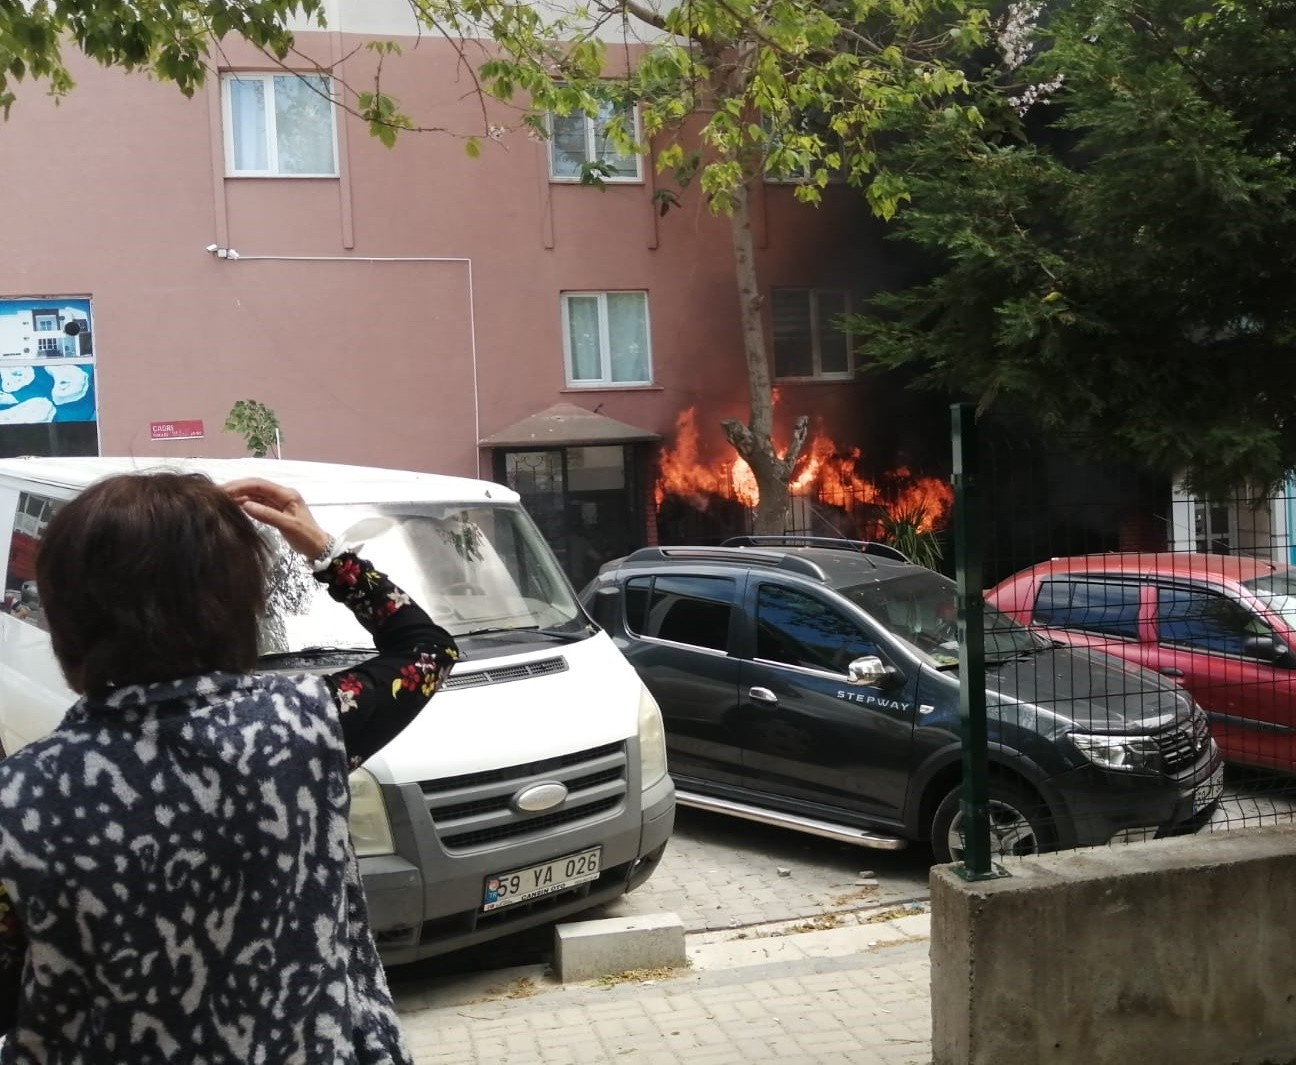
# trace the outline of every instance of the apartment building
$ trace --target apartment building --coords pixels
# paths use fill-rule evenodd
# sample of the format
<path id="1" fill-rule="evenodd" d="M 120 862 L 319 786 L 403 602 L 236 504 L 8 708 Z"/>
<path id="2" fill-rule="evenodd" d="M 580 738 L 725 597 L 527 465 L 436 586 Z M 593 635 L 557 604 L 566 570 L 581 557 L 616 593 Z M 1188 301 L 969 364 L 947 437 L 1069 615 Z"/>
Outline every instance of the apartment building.
<path id="1" fill-rule="evenodd" d="M 705 461 L 727 461 L 719 420 L 747 415 L 747 396 L 729 227 L 690 190 L 663 216 L 653 194 L 664 181 L 644 159 L 618 156 L 586 118 L 556 118 L 548 141 L 512 129 L 517 116 L 498 104 L 484 105 L 503 133 L 470 158 L 461 135 L 482 130 L 483 109 L 455 42 L 420 35 L 400 0 L 348 0 L 330 9 L 329 31 L 303 30 L 300 53 L 329 66 L 331 78 L 302 79 L 252 50 L 228 41 L 215 76 L 191 99 L 147 77 L 81 63 L 74 92 L 56 103 L 28 84 L 4 127 L 0 223 L 8 256 L 0 277 L 0 337 L 29 337 L 0 351 L 0 454 L 234 455 L 244 442 L 221 427 L 234 401 L 248 397 L 269 405 L 282 423 L 282 455 L 485 476 L 517 484 L 580 580 L 586 540 L 591 560 L 652 539 L 657 449 L 673 446 L 680 413 L 693 411 Z M 863 387 L 854 376 L 852 344 L 829 323 L 877 284 L 878 242 L 856 193 L 830 188 L 822 208 L 799 206 L 787 185 L 768 184 L 756 196 L 754 223 L 782 416 L 806 413 L 844 446 L 860 420 Z M 406 133 L 389 150 L 336 100 L 373 83 L 372 39 L 397 40 L 404 52 L 383 65 L 383 85 L 428 132 Z M 581 163 L 598 160 L 614 170 L 602 189 L 579 184 Z"/>

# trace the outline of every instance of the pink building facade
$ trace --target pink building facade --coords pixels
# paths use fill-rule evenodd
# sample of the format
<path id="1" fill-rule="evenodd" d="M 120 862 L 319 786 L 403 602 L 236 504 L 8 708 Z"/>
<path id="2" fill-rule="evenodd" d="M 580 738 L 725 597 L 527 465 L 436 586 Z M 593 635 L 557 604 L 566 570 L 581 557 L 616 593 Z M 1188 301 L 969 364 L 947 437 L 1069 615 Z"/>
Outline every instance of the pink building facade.
<path id="1" fill-rule="evenodd" d="M 406 39 L 405 53 L 385 66 L 384 82 L 417 121 L 452 131 L 405 134 L 388 150 L 345 110 L 303 96 L 262 57 L 233 47 L 223 52 L 221 74 L 190 100 L 168 85 L 82 63 L 74 91 L 57 105 L 27 84 L 3 130 L 1 225 L 7 254 L 0 278 L 0 453 L 104 453 L 156 457 L 241 454 L 244 441 L 221 427 L 234 401 L 250 397 L 270 406 L 281 420 L 283 456 L 390 466 L 518 481 L 527 492 L 553 495 L 537 516 L 583 578 L 569 525 L 615 532 L 600 555 L 653 539 L 651 491 L 658 438 L 670 445 L 679 413 L 693 408 L 707 448 L 725 458 L 719 420 L 746 416 L 747 398 L 729 228 L 691 193 L 663 217 L 652 198 L 659 181 L 648 163 L 601 190 L 570 181 L 572 160 L 598 148 L 569 123 L 551 143 L 512 131 L 471 159 L 453 132 L 480 129 L 482 111 L 450 42 Z M 846 444 L 862 403 L 845 339 L 830 335 L 826 321 L 875 285 L 875 244 L 856 193 L 834 188 L 820 209 L 797 205 L 791 187 L 770 184 L 757 195 L 755 227 L 768 312 L 780 314 L 780 412 L 809 413 Z M 400 27 L 357 22 L 366 33 L 303 33 L 303 52 L 336 63 L 337 81 L 362 86 L 372 75 L 365 34 L 393 37 Z M 578 419 L 586 436 L 574 440 L 525 420 L 560 403 L 612 421 Z"/>

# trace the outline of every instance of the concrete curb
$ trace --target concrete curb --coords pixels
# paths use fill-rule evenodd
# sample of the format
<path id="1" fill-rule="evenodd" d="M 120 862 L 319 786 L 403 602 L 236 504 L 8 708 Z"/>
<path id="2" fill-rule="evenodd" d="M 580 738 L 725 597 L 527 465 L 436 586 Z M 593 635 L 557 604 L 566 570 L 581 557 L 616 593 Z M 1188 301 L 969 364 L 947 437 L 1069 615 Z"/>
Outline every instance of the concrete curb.
<path id="1" fill-rule="evenodd" d="M 685 935 L 685 949 L 688 965 L 681 969 L 632 971 L 581 983 L 562 983 L 546 963 L 431 979 L 417 991 L 402 991 L 396 1005 L 408 1022 L 421 1011 L 502 1001 L 528 999 L 570 989 L 669 982 L 693 974 L 712 974 L 819 959 L 839 959 L 924 942 L 930 937 L 930 912 L 923 902 L 802 920 L 793 920 Z"/>

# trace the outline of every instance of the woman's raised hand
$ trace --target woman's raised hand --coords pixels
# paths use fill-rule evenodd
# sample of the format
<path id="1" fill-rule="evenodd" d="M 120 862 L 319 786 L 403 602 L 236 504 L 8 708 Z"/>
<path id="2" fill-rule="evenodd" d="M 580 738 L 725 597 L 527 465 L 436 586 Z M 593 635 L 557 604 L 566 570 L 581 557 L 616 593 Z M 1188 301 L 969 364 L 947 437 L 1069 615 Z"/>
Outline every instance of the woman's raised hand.
<path id="1" fill-rule="evenodd" d="M 296 490 L 263 479 L 249 478 L 226 483 L 222 487 L 248 516 L 277 529 L 291 548 L 308 559 L 314 559 L 323 554 L 331 542 L 331 538 L 316 521 L 301 495 Z"/>

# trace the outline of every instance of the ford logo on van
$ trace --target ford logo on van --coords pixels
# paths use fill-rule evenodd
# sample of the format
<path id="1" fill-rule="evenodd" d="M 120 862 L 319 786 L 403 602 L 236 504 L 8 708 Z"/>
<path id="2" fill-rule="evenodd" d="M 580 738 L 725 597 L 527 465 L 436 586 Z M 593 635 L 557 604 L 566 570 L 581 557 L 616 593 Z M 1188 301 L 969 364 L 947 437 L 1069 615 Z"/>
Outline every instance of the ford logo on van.
<path id="1" fill-rule="evenodd" d="M 540 812 L 554 808 L 562 803 L 568 795 L 568 788 L 560 782 L 548 781 L 527 787 L 514 795 L 512 805 L 519 810 L 529 812 Z"/>

